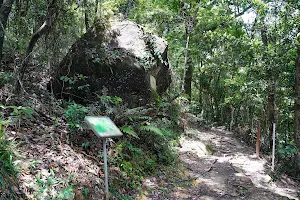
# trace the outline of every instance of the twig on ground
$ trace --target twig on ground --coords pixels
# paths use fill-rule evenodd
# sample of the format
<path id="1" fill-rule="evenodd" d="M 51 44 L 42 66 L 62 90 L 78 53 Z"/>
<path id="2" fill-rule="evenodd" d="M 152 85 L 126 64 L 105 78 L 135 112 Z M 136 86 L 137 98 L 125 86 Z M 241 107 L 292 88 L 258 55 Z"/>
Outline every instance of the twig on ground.
<path id="1" fill-rule="evenodd" d="M 211 164 L 211 166 L 206 170 L 204 171 L 207 172 L 208 172 L 212 170 L 213 166 L 217 161 L 217 159 L 215 159 Z"/>

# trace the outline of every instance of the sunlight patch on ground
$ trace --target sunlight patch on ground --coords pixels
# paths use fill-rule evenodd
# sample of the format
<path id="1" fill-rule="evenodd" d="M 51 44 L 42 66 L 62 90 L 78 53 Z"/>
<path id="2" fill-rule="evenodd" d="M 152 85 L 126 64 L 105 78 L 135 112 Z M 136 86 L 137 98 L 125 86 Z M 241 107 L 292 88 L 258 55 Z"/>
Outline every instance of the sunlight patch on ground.
<path id="1" fill-rule="evenodd" d="M 176 188 L 176 192 L 174 193 L 176 197 L 182 199 L 186 199 L 192 197 L 188 194 L 186 194 L 186 190 L 184 188 L 178 187 Z"/>
<path id="2" fill-rule="evenodd" d="M 242 182 L 252 184 L 257 188 L 261 188 L 270 192 L 293 199 L 297 199 L 297 190 L 286 187 L 279 187 L 276 183 L 272 182 L 272 178 L 266 173 L 266 165 L 267 163 L 265 159 L 257 159 L 254 150 L 246 146 L 235 139 L 230 137 L 233 134 L 227 132 L 221 133 L 221 130 L 217 130 L 219 133 L 209 132 L 201 132 L 194 129 L 187 130 L 187 135 L 194 135 L 193 138 L 185 137 L 181 138 L 181 143 L 182 147 L 179 152 L 189 153 L 190 152 L 202 159 L 216 159 L 218 163 L 230 163 L 235 172 L 234 175 L 239 178 Z M 213 179 L 198 178 L 195 185 L 204 184 L 214 191 L 218 192 L 222 192 L 222 190 L 226 190 L 226 184 L 225 184 L 222 176 L 218 180 L 218 175 L 214 175 Z M 207 150 L 207 143 L 213 142 L 214 147 L 216 150 L 218 155 L 210 156 Z M 190 160 L 186 160 L 187 163 L 195 165 L 197 161 L 195 161 L 188 159 Z M 222 151 L 227 152 L 227 154 L 218 153 Z"/>
<path id="3" fill-rule="evenodd" d="M 243 155 L 245 156 L 238 156 L 230 160 L 233 166 L 239 167 L 243 171 L 246 176 L 248 176 L 256 187 L 265 189 L 280 195 L 289 197 L 289 198 L 293 199 L 297 198 L 294 196 L 290 194 L 295 193 L 297 193 L 297 191 L 292 189 L 284 188 L 277 186 L 273 181 L 272 183 L 272 179 L 265 171 L 266 160 L 262 159 L 258 159 L 254 160 L 253 156 L 247 155 Z"/>
<path id="4" fill-rule="evenodd" d="M 180 152 L 192 152 L 199 156 L 200 157 L 207 155 L 209 155 L 209 153 L 206 149 L 206 145 L 204 143 L 197 141 L 189 140 L 186 138 L 181 138 L 180 142 L 182 146 L 182 149 L 181 147 Z"/>
<path id="5" fill-rule="evenodd" d="M 186 130 L 186 135 L 180 139 L 181 146 L 179 150 L 181 160 L 186 164 L 187 171 L 183 180 L 188 181 L 189 185 L 183 186 L 177 181 L 172 188 L 167 199 L 177 199 L 206 200 L 227 199 L 225 200 L 240 199 L 254 200 L 267 199 L 278 200 L 287 198 L 298 200 L 297 194 L 298 190 L 296 182 L 290 183 L 289 180 L 273 182 L 271 177 L 268 175 L 269 167 L 265 159 L 257 158 L 255 154 L 255 149 L 248 146 L 233 136 L 233 132 L 223 131 L 219 129 L 215 131 L 201 131 L 194 129 Z M 148 188 L 153 188 L 153 190 L 160 190 L 161 184 L 159 182 L 160 187 L 150 182 L 156 182 L 154 179 L 146 184 Z M 156 195 L 150 195 L 152 200 L 163 198 Z M 164 181 L 168 185 L 169 181 Z M 186 170 L 182 169 L 182 172 Z"/>

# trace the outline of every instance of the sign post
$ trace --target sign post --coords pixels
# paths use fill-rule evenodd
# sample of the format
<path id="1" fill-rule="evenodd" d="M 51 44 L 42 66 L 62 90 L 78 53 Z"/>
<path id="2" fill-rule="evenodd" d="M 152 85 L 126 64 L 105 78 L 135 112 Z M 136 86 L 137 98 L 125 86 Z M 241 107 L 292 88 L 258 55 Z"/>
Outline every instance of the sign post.
<path id="1" fill-rule="evenodd" d="M 257 132 L 256 147 L 256 155 L 258 159 L 260 156 L 260 136 L 261 138 L 260 133 L 260 121 L 258 121 L 257 124 Z"/>
<path id="2" fill-rule="evenodd" d="M 274 171 L 275 167 L 275 146 L 276 134 L 275 136 L 276 132 L 276 129 L 275 131 L 276 126 L 274 122 L 273 124 L 273 133 L 272 138 L 273 138 L 272 153 L 272 171 Z"/>
<path id="3" fill-rule="evenodd" d="M 108 175 L 107 156 L 107 151 L 106 144 L 107 138 L 116 137 L 122 136 L 122 132 L 116 126 L 113 121 L 111 121 L 109 117 L 85 116 L 85 121 L 89 127 L 90 128 L 92 129 L 95 134 L 103 140 L 103 150 L 104 164 L 105 184 L 105 199 L 107 200 L 109 199 L 108 180 Z"/>

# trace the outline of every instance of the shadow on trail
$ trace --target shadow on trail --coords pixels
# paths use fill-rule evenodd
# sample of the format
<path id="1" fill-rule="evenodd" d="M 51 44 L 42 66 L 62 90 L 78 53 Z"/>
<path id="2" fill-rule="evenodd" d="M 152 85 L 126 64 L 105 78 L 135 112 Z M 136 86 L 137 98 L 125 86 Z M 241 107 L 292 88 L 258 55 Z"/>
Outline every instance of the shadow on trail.
<path id="1" fill-rule="evenodd" d="M 288 181 L 289 184 L 279 180 L 274 183 L 268 173 L 270 170 L 265 159 L 261 159 L 256 158 L 254 148 L 251 148 L 236 139 L 231 132 L 216 130 L 211 130 L 189 129 L 181 140 L 180 157 L 181 161 L 186 165 L 185 179 L 191 182 L 185 186 L 179 186 L 175 184 L 170 190 L 169 194 L 164 196 L 163 198 L 158 195 L 147 195 L 147 199 L 174 199 L 197 200 L 237 200 L 241 199 L 254 200 L 267 200 L 298 199 L 299 185 L 291 180 Z"/>

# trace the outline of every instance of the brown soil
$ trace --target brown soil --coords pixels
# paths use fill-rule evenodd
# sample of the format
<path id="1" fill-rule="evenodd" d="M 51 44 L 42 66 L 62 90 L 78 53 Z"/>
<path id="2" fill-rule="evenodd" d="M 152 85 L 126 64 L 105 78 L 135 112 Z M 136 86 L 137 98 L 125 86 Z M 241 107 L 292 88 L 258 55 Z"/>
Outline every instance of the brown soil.
<path id="1" fill-rule="evenodd" d="M 145 180 L 143 186 L 143 194 L 138 197 L 138 199 L 174 199 L 197 200 L 238 200 L 242 199 L 253 200 L 299 199 L 300 192 L 300 188 L 299 184 L 285 176 L 281 176 L 279 180 L 275 181 L 269 176 L 270 172 L 270 167 L 265 159 L 255 157 L 255 148 L 249 148 L 246 144 L 234 137 L 233 133 L 217 129 L 206 130 L 194 129 L 187 129 L 185 136 L 181 137 L 180 158 L 182 167 L 180 171 L 157 177 L 150 177 Z"/>

